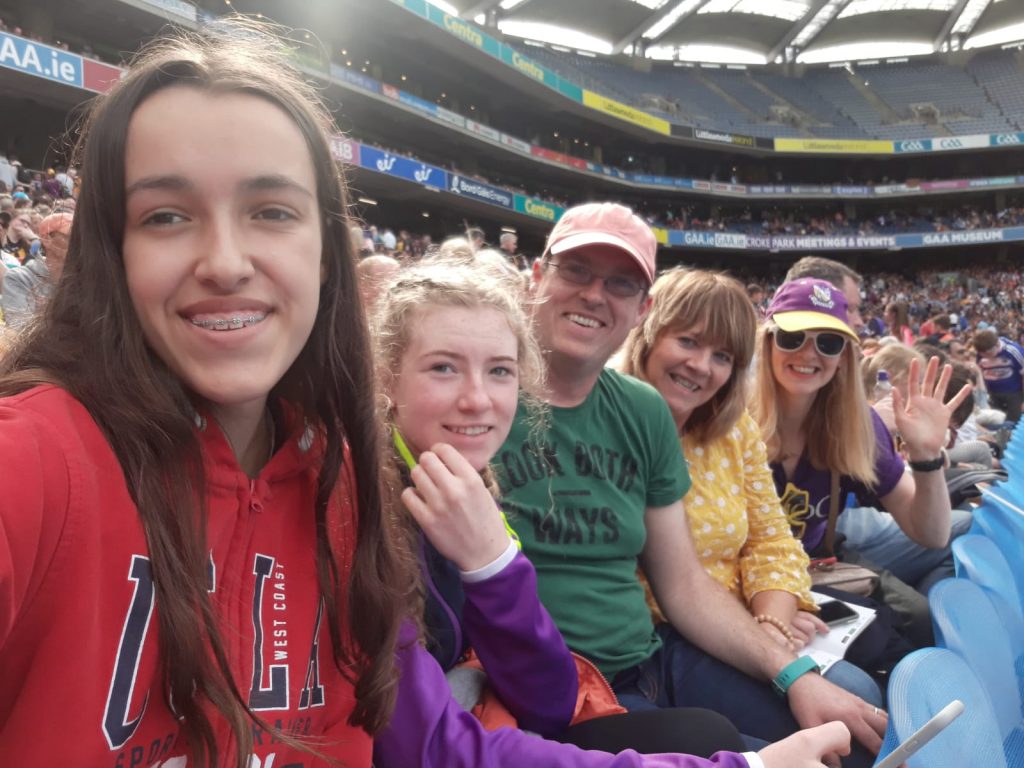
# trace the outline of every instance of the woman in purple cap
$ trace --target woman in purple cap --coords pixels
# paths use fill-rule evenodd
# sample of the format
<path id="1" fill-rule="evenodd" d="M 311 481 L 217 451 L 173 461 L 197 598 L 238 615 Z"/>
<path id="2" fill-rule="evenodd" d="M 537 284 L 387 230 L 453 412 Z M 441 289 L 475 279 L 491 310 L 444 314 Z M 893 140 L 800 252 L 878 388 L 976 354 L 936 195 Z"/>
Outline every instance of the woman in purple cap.
<path id="1" fill-rule="evenodd" d="M 801 279 L 781 285 L 768 310 L 767 321 L 759 333 L 759 357 L 752 411 L 766 445 L 775 483 L 790 522 L 808 552 L 831 554 L 832 542 L 826 533 L 833 493 L 837 493 L 837 513 L 851 492 L 862 506 L 873 506 L 888 511 L 905 535 L 924 548 L 945 548 L 950 537 L 951 511 L 943 473 L 945 435 L 952 412 L 971 392 L 967 385 L 947 402 L 943 401 L 952 370 L 947 364 L 940 372 L 937 358 L 931 358 L 922 375 L 920 362 L 911 363 L 909 397 L 893 392 L 895 421 L 907 449 L 911 472 L 906 472 L 903 459 L 896 453 L 890 435 L 880 417 L 869 407 L 860 381 L 856 334 L 847 322 L 847 304 L 842 292 L 823 280 Z"/>

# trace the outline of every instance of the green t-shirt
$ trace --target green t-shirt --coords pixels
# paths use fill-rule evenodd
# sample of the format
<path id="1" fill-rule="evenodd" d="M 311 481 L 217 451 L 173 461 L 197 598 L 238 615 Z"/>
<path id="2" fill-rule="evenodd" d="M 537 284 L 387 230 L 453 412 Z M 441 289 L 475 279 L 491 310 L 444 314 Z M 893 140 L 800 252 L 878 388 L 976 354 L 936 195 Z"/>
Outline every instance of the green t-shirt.
<path id="1" fill-rule="evenodd" d="M 540 597 L 570 647 L 595 663 L 608 678 L 647 659 L 659 646 L 642 587 L 637 578 L 637 559 L 645 544 L 644 512 L 647 507 L 667 506 L 683 498 L 690 484 L 675 426 L 665 402 L 652 386 L 605 368 L 585 402 L 573 408 L 552 407 L 539 428 L 520 404 L 512 430 L 496 459 L 502 493 L 502 505 L 536 569 Z"/>

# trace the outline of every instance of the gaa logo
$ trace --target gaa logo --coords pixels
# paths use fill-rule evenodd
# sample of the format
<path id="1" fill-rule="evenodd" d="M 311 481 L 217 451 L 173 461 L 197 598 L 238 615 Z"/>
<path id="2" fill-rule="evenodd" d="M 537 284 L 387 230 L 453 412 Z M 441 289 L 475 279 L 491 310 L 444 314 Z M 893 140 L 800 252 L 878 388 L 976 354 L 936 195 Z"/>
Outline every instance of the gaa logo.
<path id="1" fill-rule="evenodd" d="M 1021 144 L 1020 134 L 1000 134 L 995 137 L 996 144 L 1002 146 L 1013 145 L 1017 145 Z"/>
<path id="2" fill-rule="evenodd" d="M 957 138 L 943 138 L 938 140 L 938 145 L 940 149 L 960 149 L 964 146 L 962 141 Z"/>
<path id="3" fill-rule="evenodd" d="M 927 151 L 928 147 L 926 147 L 924 142 L 915 140 L 913 141 L 903 141 L 899 142 L 899 151 L 904 152 L 922 152 Z"/>

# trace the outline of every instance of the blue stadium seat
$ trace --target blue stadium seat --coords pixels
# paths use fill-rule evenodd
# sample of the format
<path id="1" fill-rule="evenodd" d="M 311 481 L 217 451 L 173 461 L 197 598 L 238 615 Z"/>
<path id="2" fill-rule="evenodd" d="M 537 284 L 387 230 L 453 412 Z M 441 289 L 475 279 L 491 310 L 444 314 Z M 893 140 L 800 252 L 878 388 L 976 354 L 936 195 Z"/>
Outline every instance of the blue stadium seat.
<path id="1" fill-rule="evenodd" d="M 1024 611 L 1024 603 L 1013 576 L 1012 570 L 1004 555 L 993 541 L 986 536 L 976 533 L 969 533 L 955 539 L 951 545 L 954 557 L 957 576 L 972 581 L 983 589 L 989 596 L 996 595 L 999 599 L 992 601 L 1002 613 L 1004 609 L 1011 610 L 1020 617 Z"/>
<path id="2" fill-rule="evenodd" d="M 941 646 L 954 652 L 967 663 L 981 684 L 990 702 L 1009 764 L 1024 764 L 1024 714 L 1022 710 L 1021 683 L 1015 672 L 1013 656 L 1008 635 L 995 608 L 979 586 L 965 579 L 946 579 L 935 585 L 929 593 L 929 601 L 935 626 L 936 641 Z M 1017 755 L 1021 763 L 1012 762 L 1012 755 Z"/>
<path id="3" fill-rule="evenodd" d="M 983 535 L 971 533 L 959 537 L 953 541 L 952 546 L 957 576 L 965 578 L 979 586 L 986 594 L 999 615 L 1008 635 L 1018 677 L 1024 679 L 1024 605 L 1010 566 L 1005 557 L 993 541 Z"/>
<path id="4" fill-rule="evenodd" d="M 1002 553 L 1010 567 L 1019 594 L 1024 598 L 1024 508 L 1021 504 L 1024 499 L 1013 499 L 1017 494 L 1013 491 L 1014 481 L 1000 485 L 993 489 L 983 491 L 984 502 L 974 510 L 971 532 L 983 534 L 993 542 Z M 1024 476 L 1024 473 L 1017 473 L 1017 477 Z"/>
<path id="5" fill-rule="evenodd" d="M 907 761 L 908 768 L 1009 768 L 1000 744 L 1001 740 L 992 706 L 981 685 L 967 664 L 950 650 L 929 648 L 916 651 L 903 659 L 892 672 L 888 689 L 889 721 L 879 759 L 891 752 L 950 702 L 958 698 L 966 706 L 962 715 Z"/>
<path id="6" fill-rule="evenodd" d="M 811 136 L 841 138 L 875 137 L 899 140 L 982 133 L 1000 133 L 1024 129 L 1024 72 L 1011 51 L 978 52 L 965 67 L 933 61 L 883 65 L 866 70 L 809 69 L 802 77 L 783 76 L 754 69 L 740 72 L 728 69 L 680 68 L 656 64 L 648 71 L 627 67 L 609 59 L 588 57 L 526 45 L 521 50 L 575 83 L 680 123 L 759 136 Z M 773 105 L 789 106 L 801 122 L 796 126 L 778 122 L 770 115 Z M 932 104 L 938 109 L 937 122 L 925 121 L 914 113 L 912 104 Z"/>

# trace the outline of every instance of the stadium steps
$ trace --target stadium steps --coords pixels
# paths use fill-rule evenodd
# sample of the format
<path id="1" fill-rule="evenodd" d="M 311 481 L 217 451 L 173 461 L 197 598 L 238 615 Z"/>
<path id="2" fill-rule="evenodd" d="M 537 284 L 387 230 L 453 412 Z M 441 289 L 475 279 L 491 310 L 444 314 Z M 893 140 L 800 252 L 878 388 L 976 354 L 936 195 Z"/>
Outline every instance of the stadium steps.
<path id="1" fill-rule="evenodd" d="M 747 77 L 752 85 L 770 98 L 791 110 L 801 121 L 804 125 L 812 127 L 821 123 L 817 117 L 800 108 L 779 94 L 775 92 L 765 84 L 752 77 L 748 72 Z"/>
<path id="2" fill-rule="evenodd" d="M 734 97 L 716 83 L 698 71 L 694 70 L 693 75 L 706 87 L 727 102 L 738 109 L 750 118 L 752 123 L 764 123 L 766 116 L 757 114 L 742 102 Z"/>
<path id="3" fill-rule="evenodd" d="M 863 78 L 859 75 L 847 73 L 846 77 L 849 81 L 879 113 L 883 118 L 883 122 L 899 123 L 905 119 L 874 91 L 868 86 L 864 84 Z"/>
<path id="4" fill-rule="evenodd" d="M 997 53 L 987 52 L 976 55 L 965 69 L 966 73 L 980 88 L 999 116 L 1006 120 L 1011 129 L 1020 130 L 1024 122 L 1024 95 L 1021 88 L 1024 83 L 1020 57 L 1001 51 Z"/>

